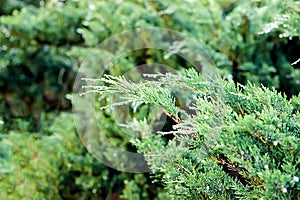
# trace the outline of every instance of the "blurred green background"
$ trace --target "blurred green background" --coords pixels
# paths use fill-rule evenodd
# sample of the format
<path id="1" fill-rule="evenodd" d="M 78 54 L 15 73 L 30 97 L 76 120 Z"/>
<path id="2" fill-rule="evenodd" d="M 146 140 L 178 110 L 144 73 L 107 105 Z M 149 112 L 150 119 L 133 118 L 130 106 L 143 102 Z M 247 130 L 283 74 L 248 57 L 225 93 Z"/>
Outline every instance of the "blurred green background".
<path id="1" fill-rule="evenodd" d="M 0 152 L 0 199 L 164 199 L 166 195 L 161 184 L 153 182 L 150 174 L 132 174 L 120 172 L 103 165 L 88 153 L 78 138 L 72 117 L 71 103 L 67 96 L 71 93 L 76 73 L 82 61 L 96 45 L 113 35 L 129 29 L 141 27 L 161 27 L 178 31 L 200 43 L 219 69 L 224 77 L 232 77 L 235 82 L 245 84 L 249 81 L 257 85 L 261 84 L 285 93 L 289 99 L 293 95 L 298 95 L 300 91 L 300 57 L 299 25 L 300 21 L 300 2 L 284 0 L 252 0 L 248 1 L 228 0 L 159 0 L 155 1 L 133 0 L 128 1 L 116 0 L 112 1 L 100 0 L 0 0 Z M 165 51 L 138 50 L 123 58 L 106 73 L 119 76 L 136 65 L 158 63 L 170 65 L 176 68 L 184 68 L 190 65 L 178 57 L 164 59 Z M 107 125 L 106 132 L 111 136 L 111 140 L 122 148 L 135 151 L 127 137 L 123 136 L 109 113 L 99 112 L 99 118 Z"/>

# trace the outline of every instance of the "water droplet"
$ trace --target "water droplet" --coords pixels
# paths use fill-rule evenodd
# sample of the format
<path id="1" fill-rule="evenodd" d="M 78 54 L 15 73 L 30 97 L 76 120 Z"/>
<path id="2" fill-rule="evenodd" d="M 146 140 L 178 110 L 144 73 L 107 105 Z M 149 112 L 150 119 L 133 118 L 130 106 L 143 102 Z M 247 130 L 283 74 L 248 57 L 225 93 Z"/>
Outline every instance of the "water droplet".
<path id="1" fill-rule="evenodd" d="M 282 188 L 282 193 L 287 193 L 287 189 L 286 188 Z"/>
<path id="2" fill-rule="evenodd" d="M 277 140 L 273 142 L 274 146 L 277 146 L 278 145 L 280 141 L 278 140 Z"/>
<path id="3" fill-rule="evenodd" d="M 7 46 L 5 45 L 4 44 L 1 48 L 2 51 L 6 51 L 7 50 Z"/>
<path id="4" fill-rule="evenodd" d="M 95 5 L 93 4 L 89 4 L 89 8 L 90 10 L 94 10 L 95 9 Z"/>
<path id="5" fill-rule="evenodd" d="M 295 176 L 293 178 L 293 182 L 299 182 L 299 177 Z"/>

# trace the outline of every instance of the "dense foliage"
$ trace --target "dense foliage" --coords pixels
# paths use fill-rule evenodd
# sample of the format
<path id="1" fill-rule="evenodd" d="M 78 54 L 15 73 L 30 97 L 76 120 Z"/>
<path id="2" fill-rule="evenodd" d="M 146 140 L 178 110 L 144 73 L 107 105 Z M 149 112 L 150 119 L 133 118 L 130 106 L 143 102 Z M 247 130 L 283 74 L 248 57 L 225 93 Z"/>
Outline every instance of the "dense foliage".
<path id="1" fill-rule="evenodd" d="M 158 196 L 164 198 L 160 188 L 151 183 L 149 176 L 141 174 L 136 174 L 122 173 L 107 167 L 98 161 L 85 149 L 77 135 L 73 121 L 72 113 L 62 113 L 58 117 L 51 115 L 46 116 L 44 128 L 39 133 L 35 132 L 28 132 L 26 122 L 22 121 L 19 122 L 19 128 L 11 131 L 6 135 L 1 135 L 0 148 L 0 162 L 1 166 L 0 173 L 0 199 L 6 199 L 76 199 L 118 199 L 122 196 L 127 199 L 154 199 Z M 48 121 L 53 121 L 50 125 Z"/>
<path id="2" fill-rule="evenodd" d="M 145 137 L 135 141 L 140 153 L 143 153 L 151 168 L 152 173 L 164 184 L 170 199 L 240 199 L 296 199 L 300 198 L 299 170 L 300 164 L 299 160 L 300 148 L 299 143 L 300 123 L 299 96 L 292 98 L 289 102 L 285 97 L 273 90 L 257 87 L 251 84 L 244 86 L 240 85 L 236 87 L 232 82 L 220 80 L 213 82 L 208 82 L 200 76 L 193 69 L 178 75 L 170 74 L 153 76 L 157 80 L 131 83 L 121 77 L 109 76 L 101 80 L 111 84 L 106 87 L 101 86 L 96 90 L 101 93 L 120 93 L 126 102 L 143 101 L 147 104 L 155 104 L 163 108 L 168 116 L 173 116 L 176 123 L 171 130 L 157 133 L 153 132 L 152 127 L 145 128 L 145 120 L 138 121 L 134 120 L 127 126 Z M 177 89 L 190 90 L 195 101 L 192 107 L 194 114 L 189 114 L 176 105 L 174 101 L 166 101 L 173 99 L 172 95 Z M 175 135 L 173 139 L 164 137 L 171 134 Z M 123 88 L 118 87 L 123 84 Z"/>
<path id="3" fill-rule="evenodd" d="M 34 120 L 38 121 L 40 111 L 49 111 L 55 108 L 66 109 L 70 107 L 70 103 L 64 98 L 64 94 L 71 90 L 74 74 L 80 62 L 95 45 L 112 35 L 122 31 L 138 27 L 154 26 L 170 28 L 181 32 L 196 39 L 201 42 L 218 67 L 226 69 L 233 76 L 234 80 L 243 83 L 247 80 L 257 83 L 262 83 L 266 86 L 274 87 L 284 92 L 289 96 L 299 93 L 299 64 L 290 65 L 299 59 L 299 26 L 299 3 L 290 1 L 230 1 L 194 1 L 187 3 L 183 3 L 171 1 L 156 1 L 146 2 L 137 0 L 119 3 L 118 1 L 71 1 L 45 1 L 40 7 L 24 4 L 31 1 L 5 1 L 2 10 L 12 14 L 2 16 L 0 21 L 1 57 L 1 69 L 0 86 L 4 92 L 1 102 L 2 109 L 6 116 L 21 117 L 31 116 Z M 148 63 L 147 59 L 140 56 L 136 63 Z M 159 63 L 165 63 L 163 56 L 158 56 L 155 61 Z M 9 105 L 9 110 L 5 109 L 5 105 Z M 12 78 L 19 75 L 21 78 Z M 15 9 L 11 12 L 13 4 Z M 31 3 L 36 4 L 36 0 Z"/>
<path id="4" fill-rule="evenodd" d="M 224 198 L 253 198 L 265 196 L 271 198 L 299 198 L 299 120 L 299 97 L 291 97 L 300 93 L 300 44 L 299 40 L 300 2 L 288 0 L 260 0 L 256 1 L 216 0 L 209 1 L 177 0 L 150 1 L 138 0 L 122 1 L 108 0 L 0 0 L 0 194 L 0 199 L 93 199 L 97 198 L 117 199 L 121 197 L 125 199 L 162 199 L 189 196 L 193 198 L 214 198 L 221 193 Z M 164 127 L 164 131 L 173 131 L 169 136 L 154 135 L 139 140 L 135 144 L 140 152 L 149 152 L 167 155 L 166 160 L 155 157 L 147 157 L 156 181 L 147 174 L 130 174 L 118 172 L 102 165 L 86 151 L 76 134 L 70 111 L 72 104 L 67 94 L 71 93 L 75 76 L 80 64 L 96 45 L 115 34 L 134 28 L 155 26 L 176 30 L 199 42 L 221 71 L 222 76 L 245 85 L 250 81 L 253 85 L 236 87 L 230 82 L 223 82 L 224 88 L 220 94 L 212 94 L 205 84 L 200 86 L 206 93 L 197 97 L 196 114 L 186 119 L 180 119 L 181 115 L 175 116 L 180 109 L 173 105 L 171 97 L 157 96 L 151 97 L 153 103 L 161 102 L 160 106 L 164 108 L 169 114 L 177 117 L 177 122 L 167 119 L 171 125 L 182 120 L 174 131 L 169 125 Z M 137 65 L 155 63 L 166 64 L 177 69 L 190 67 L 187 62 L 175 56 L 166 59 L 167 52 L 152 49 L 134 51 L 130 55 L 120 58 L 117 64 L 107 69 L 107 74 L 119 76 Z M 101 123 L 106 124 L 105 132 L 119 148 L 136 152 L 136 147 L 130 143 L 131 138 L 120 130 L 109 109 L 97 113 Z M 145 118 L 142 125 L 146 127 L 152 116 L 147 115 L 148 105 L 138 104 L 139 113 L 130 113 L 136 117 L 135 125 Z M 176 141 L 180 131 L 191 128 L 198 130 L 181 138 L 186 145 L 178 145 Z M 189 79 L 183 79 L 181 83 L 197 89 L 198 85 L 192 84 L 202 78 L 195 74 Z M 207 150 L 203 151 L 203 144 L 209 144 L 204 138 L 210 138 L 204 133 L 213 133 L 219 137 L 213 139 Z M 90 63 L 91 68 L 98 65 L 97 57 Z M 214 122 L 210 119 L 219 113 L 222 117 Z M 162 91 L 153 90 L 152 94 L 156 92 L 166 94 Z M 257 87 L 262 83 L 266 88 Z M 160 77 L 166 81 L 172 81 L 164 77 Z M 276 92 L 284 92 L 287 97 Z M 148 143 L 154 149 L 149 149 Z M 125 115 L 121 113 L 119 119 Z"/>

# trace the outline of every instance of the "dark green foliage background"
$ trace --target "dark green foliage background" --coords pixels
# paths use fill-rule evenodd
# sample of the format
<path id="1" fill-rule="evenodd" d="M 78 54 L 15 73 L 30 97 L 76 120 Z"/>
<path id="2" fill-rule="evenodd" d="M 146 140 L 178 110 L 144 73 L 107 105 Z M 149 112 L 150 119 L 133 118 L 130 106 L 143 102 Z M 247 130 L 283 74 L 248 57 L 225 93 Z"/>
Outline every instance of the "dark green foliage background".
<path id="1" fill-rule="evenodd" d="M 109 37 L 122 31 L 139 27 L 163 27 L 178 31 L 199 41 L 225 77 L 232 77 L 235 82 L 245 84 L 249 81 L 257 85 L 262 84 L 269 88 L 274 87 L 277 91 L 284 92 L 289 98 L 300 93 L 300 63 L 292 64 L 300 58 L 299 26 L 300 22 L 300 2 L 284 0 L 256 1 L 217 0 L 211 1 L 202 0 L 196 1 L 169 0 L 157 1 L 132 0 L 128 1 L 76 0 L 57 1 L 51 0 L 41 1 L 37 0 L 0 0 L 0 120 L 1 124 L 0 167 L 0 199 L 62 199 L 94 199 L 99 198 L 116 199 L 120 198 L 131 199 L 164 199 L 166 195 L 160 184 L 153 184 L 149 175 L 136 175 L 117 172 L 102 165 L 87 153 L 76 134 L 70 111 L 71 103 L 65 95 L 71 93 L 76 72 L 82 61 L 95 46 Z M 138 64 L 163 63 L 175 68 L 188 67 L 188 64 L 175 57 L 164 61 L 165 52 L 148 50 L 134 52 L 127 57 L 121 59 L 118 64 L 109 69 L 110 74 L 118 76 Z M 119 130 L 107 113 L 99 113 L 99 118 L 108 124 L 107 134 L 111 134 L 112 141 L 125 149 L 132 149 L 128 139 Z M 250 113 L 257 108 L 251 108 Z"/>

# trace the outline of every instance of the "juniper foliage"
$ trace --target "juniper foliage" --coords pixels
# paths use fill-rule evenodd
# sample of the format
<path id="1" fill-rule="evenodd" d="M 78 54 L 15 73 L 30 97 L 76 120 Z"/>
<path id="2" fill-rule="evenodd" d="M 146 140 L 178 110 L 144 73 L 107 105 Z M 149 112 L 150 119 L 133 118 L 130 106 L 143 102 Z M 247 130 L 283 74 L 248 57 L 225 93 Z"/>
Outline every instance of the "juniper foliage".
<path id="1" fill-rule="evenodd" d="M 160 106 L 169 117 L 176 123 L 171 129 L 155 133 L 149 124 L 147 128 L 144 120 L 139 121 L 135 119 L 126 126 L 135 131 L 140 131 L 144 137 L 137 139 L 133 142 L 137 147 L 139 152 L 143 154 L 150 167 L 151 171 L 158 181 L 164 184 L 170 198 L 177 199 L 298 199 L 300 195 L 299 172 L 300 162 L 299 158 L 300 148 L 299 143 L 300 123 L 299 96 L 294 96 L 291 100 L 287 100 L 286 96 L 273 89 L 268 89 L 263 86 L 259 87 L 249 83 L 245 86 L 239 84 L 235 85 L 232 81 L 218 78 L 208 81 L 194 70 L 187 70 L 177 74 L 167 74 L 145 75 L 154 79 L 133 83 L 121 76 L 117 77 L 107 76 L 98 80 L 107 84 L 100 86 L 94 85 L 94 92 L 98 92 L 102 95 L 119 93 L 124 101 L 110 106 L 117 106 L 136 101 L 142 101 L 150 105 L 154 104 Z M 192 95 L 188 97 L 195 100 L 189 107 L 195 112 L 188 112 L 175 103 L 174 88 L 192 91 Z M 172 139 L 165 137 L 166 134 L 175 136 Z"/>

